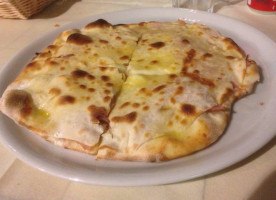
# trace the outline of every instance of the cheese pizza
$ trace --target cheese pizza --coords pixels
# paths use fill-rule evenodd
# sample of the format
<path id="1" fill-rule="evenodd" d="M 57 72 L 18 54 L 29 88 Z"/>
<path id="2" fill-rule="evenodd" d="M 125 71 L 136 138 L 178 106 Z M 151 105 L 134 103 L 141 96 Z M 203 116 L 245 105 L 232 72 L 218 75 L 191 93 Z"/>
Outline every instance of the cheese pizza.
<path id="1" fill-rule="evenodd" d="M 234 101 L 251 92 L 255 83 L 259 81 L 259 74 L 257 64 L 247 56 L 233 40 L 204 25 L 198 24 L 188 24 L 183 21 L 169 22 L 143 22 L 136 24 L 125 24 L 113 25 L 102 19 L 100 19 L 87 25 L 82 29 L 75 29 L 66 31 L 60 34 L 54 42 L 32 60 L 12 83 L 7 87 L 0 100 L 0 110 L 17 123 L 56 145 L 96 156 L 97 159 L 102 159 L 158 162 L 178 158 L 205 148 L 217 140 L 223 133 L 228 123 L 232 105 Z"/>

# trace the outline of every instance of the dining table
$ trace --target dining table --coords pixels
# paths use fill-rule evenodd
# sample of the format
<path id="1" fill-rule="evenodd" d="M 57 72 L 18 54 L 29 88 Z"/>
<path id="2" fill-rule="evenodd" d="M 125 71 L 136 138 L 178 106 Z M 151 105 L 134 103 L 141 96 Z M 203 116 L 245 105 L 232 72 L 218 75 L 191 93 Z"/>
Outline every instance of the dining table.
<path id="1" fill-rule="evenodd" d="M 201 200 L 276 200 L 276 138 L 272 137 L 266 144 L 241 160 L 217 171 L 200 176 L 192 177 L 187 180 L 172 182 L 165 184 L 160 184 L 132 186 L 125 185 L 125 186 L 90 184 L 77 180 L 70 180 L 55 176 L 26 163 L 17 157 L 15 153 L 0 142 L 0 200 L 64 200 L 68 199 L 87 200 L 102 200 L 146 199 Z M 54 31 L 62 26 L 81 19 L 106 13 L 141 8 L 172 8 L 172 0 L 57 0 L 52 3 L 36 14 L 25 20 L 19 19 L 10 19 L 0 18 L 0 69 L 3 69 L 10 59 L 12 59 L 16 54 L 20 50 L 48 32 Z M 265 34 L 272 42 L 276 46 L 276 14 L 261 14 L 250 9 L 247 5 L 247 1 L 243 0 L 231 1 L 222 4 L 214 8 L 215 15 L 224 16 L 243 22 L 251 26 Z M 0 135 L 5 130 L 0 130 Z"/>

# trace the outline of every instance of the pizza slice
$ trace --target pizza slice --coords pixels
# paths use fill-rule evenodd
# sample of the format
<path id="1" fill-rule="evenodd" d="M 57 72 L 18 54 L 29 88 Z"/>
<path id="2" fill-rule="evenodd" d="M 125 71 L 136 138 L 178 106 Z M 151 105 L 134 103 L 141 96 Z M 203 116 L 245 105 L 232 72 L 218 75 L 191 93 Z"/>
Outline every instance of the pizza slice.
<path id="1" fill-rule="evenodd" d="M 80 60 L 88 65 L 107 67 L 112 67 L 116 66 L 124 70 L 128 64 L 135 48 L 137 44 L 140 34 L 124 26 L 113 26 L 108 22 L 102 19 L 98 20 L 90 23 L 81 29 L 74 29 L 62 32 L 57 38 L 43 53 L 50 54 L 51 57 L 68 57 L 75 56 Z"/>
<path id="2" fill-rule="evenodd" d="M 212 94 L 210 86 L 201 83 L 184 74 L 174 75 L 151 76 L 147 75 L 133 75 L 128 77 L 117 100 L 116 104 L 109 117 L 110 123 L 110 128 L 103 138 L 98 151 L 97 158 L 121 160 L 158 161 L 168 160 L 183 156 L 206 147 L 216 140 L 222 133 L 228 121 L 230 107 L 221 106 Z"/>
<path id="3" fill-rule="evenodd" d="M 2 97 L 0 103 L 0 110 L 16 122 L 49 141 L 57 145 L 67 148 L 91 154 L 95 154 L 99 143 L 100 135 L 106 131 L 109 127 L 109 122 L 108 115 L 112 106 L 114 98 L 118 93 L 124 80 L 124 76 L 116 67 L 88 67 L 71 57 L 69 61 L 68 58 L 61 58 L 35 59 L 27 66 L 16 80 L 7 88 Z"/>

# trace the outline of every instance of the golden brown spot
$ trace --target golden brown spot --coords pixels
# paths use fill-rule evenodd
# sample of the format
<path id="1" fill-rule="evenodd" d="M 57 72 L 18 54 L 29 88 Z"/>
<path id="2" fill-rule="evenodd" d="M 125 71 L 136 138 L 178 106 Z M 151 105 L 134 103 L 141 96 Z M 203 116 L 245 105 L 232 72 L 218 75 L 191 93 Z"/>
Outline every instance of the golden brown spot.
<path id="1" fill-rule="evenodd" d="M 50 50 L 55 50 L 57 46 L 53 45 L 50 45 L 46 48 Z"/>
<path id="2" fill-rule="evenodd" d="M 159 62 L 156 60 L 154 60 L 149 63 L 153 64 L 157 64 Z"/>
<path id="3" fill-rule="evenodd" d="M 165 85 L 161 85 L 153 89 L 153 92 L 158 92 L 165 88 L 167 86 Z"/>
<path id="4" fill-rule="evenodd" d="M 133 103 L 132 106 L 135 108 L 137 108 L 141 105 L 138 103 Z"/>
<path id="5" fill-rule="evenodd" d="M 48 92 L 49 94 L 58 95 L 62 92 L 61 91 L 59 88 L 51 88 Z"/>
<path id="6" fill-rule="evenodd" d="M 86 89 L 86 85 L 81 84 L 81 85 L 78 86 L 82 89 Z"/>
<path id="7" fill-rule="evenodd" d="M 206 78 L 201 77 L 196 74 L 188 73 L 182 73 L 182 75 L 186 76 L 192 79 L 193 80 L 198 82 L 204 85 L 211 86 L 209 87 L 214 87 L 215 85 L 212 81 Z"/>
<path id="8" fill-rule="evenodd" d="M 141 62 L 145 60 L 144 59 L 141 59 L 137 60 L 137 62 Z"/>
<path id="9" fill-rule="evenodd" d="M 120 42 L 124 45 L 126 44 L 126 41 L 124 41 Z"/>
<path id="10" fill-rule="evenodd" d="M 136 112 L 132 112 L 125 115 L 121 116 L 116 116 L 111 119 L 112 121 L 118 123 L 122 122 L 131 123 L 135 121 L 137 117 L 137 113 Z"/>
<path id="11" fill-rule="evenodd" d="M 177 114 L 175 117 L 176 120 L 179 120 L 179 116 Z"/>
<path id="12" fill-rule="evenodd" d="M 98 107 L 94 105 L 91 105 L 87 108 L 90 113 L 91 122 L 95 124 L 103 125 L 106 130 L 109 126 L 108 112 L 107 111 L 104 107 Z"/>
<path id="13" fill-rule="evenodd" d="M 87 72 L 82 70 L 75 70 L 71 72 L 71 75 L 75 78 L 82 78 L 86 77 L 90 79 L 95 79 L 95 77 L 91 75 Z"/>
<path id="14" fill-rule="evenodd" d="M 90 99 L 90 97 L 86 97 L 86 100 L 89 101 Z"/>
<path id="15" fill-rule="evenodd" d="M 61 72 L 62 71 L 65 70 L 65 67 L 60 67 Z"/>
<path id="16" fill-rule="evenodd" d="M 200 30 L 198 33 L 198 36 L 201 36 L 203 34 Z"/>
<path id="17" fill-rule="evenodd" d="M 183 64 L 187 64 L 191 62 L 195 56 L 196 55 L 196 51 L 193 49 L 190 50 L 186 53 L 187 55 L 183 62 Z"/>
<path id="18" fill-rule="evenodd" d="M 184 125 L 188 122 L 186 121 L 188 120 L 184 119 L 183 120 L 182 119 L 180 123 Z"/>
<path id="19" fill-rule="evenodd" d="M 236 58 L 232 56 L 226 56 L 227 59 L 232 60 Z"/>
<path id="20" fill-rule="evenodd" d="M 101 28 L 108 27 L 112 26 L 110 23 L 103 19 L 99 19 L 95 21 L 90 23 L 84 27 L 87 29 L 92 28 Z"/>
<path id="21" fill-rule="evenodd" d="M 105 96 L 103 99 L 104 102 L 108 102 L 111 98 L 110 96 Z"/>
<path id="22" fill-rule="evenodd" d="M 87 44 L 92 42 L 92 40 L 89 36 L 83 35 L 79 33 L 74 33 L 72 34 L 68 37 L 66 42 L 69 43 L 75 44 L 78 45 L 82 45 Z"/>
<path id="23" fill-rule="evenodd" d="M 106 40 L 104 40 L 100 39 L 99 42 L 103 44 L 107 44 L 110 43 Z"/>
<path id="24" fill-rule="evenodd" d="M 203 56 L 204 59 L 207 58 L 213 57 L 213 55 L 209 53 L 205 53 Z"/>
<path id="25" fill-rule="evenodd" d="M 157 49 L 161 48 L 165 46 L 165 43 L 163 42 L 157 42 L 150 44 L 150 46 Z"/>
<path id="26" fill-rule="evenodd" d="M 106 67 L 99 67 L 101 71 L 105 71 L 109 68 Z"/>
<path id="27" fill-rule="evenodd" d="M 194 115 L 196 113 L 196 109 L 195 106 L 194 106 L 190 104 L 184 104 L 181 106 L 181 110 L 184 114 L 189 115 Z"/>
<path id="28" fill-rule="evenodd" d="M 91 92 L 95 92 L 95 89 L 93 88 L 89 88 L 88 91 Z"/>
<path id="29" fill-rule="evenodd" d="M 108 87 L 112 87 L 114 85 L 111 83 L 106 83 L 107 88 Z"/>
<path id="30" fill-rule="evenodd" d="M 129 103 L 131 102 L 126 102 L 122 104 L 119 108 L 121 109 L 131 104 Z"/>
<path id="31" fill-rule="evenodd" d="M 182 41 L 182 44 L 186 45 L 190 43 L 187 39 L 182 39 L 181 43 Z"/>
<path id="32" fill-rule="evenodd" d="M 171 96 L 170 100 L 172 104 L 175 104 L 176 102 L 176 100 L 172 97 Z"/>
<path id="33" fill-rule="evenodd" d="M 144 106 L 142 109 L 145 111 L 149 110 L 149 106 Z"/>
<path id="34" fill-rule="evenodd" d="M 173 74 L 172 74 L 168 76 L 172 79 L 178 78 L 177 77 L 177 75 Z"/>
<path id="35" fill-rule="evenodd" d="M 58 65 L 59 63 L 55 61 L 50 61 L 49 64 L 52 65 Z"/>
<path id="36" fill-rule="evenodd" d="M 102 77 L 101 75 L 101 80 L 105 82 L 109 80 L 110 78 L 107 76 L 103 75 Z"/>
<path id="37" fill-rule="evenodd" d="M 262 102 L 258 103 L 262 106 L 264 105 L 264 102 Z"/>
<path id="38" fill-rule="evenodd" d="M 144 137 L 149 137 L 150 134 L 147 132 L 144 134 Z"/>
<path id="39" fill-rule="evenodd" d="M 193 73 L 195 74 L 199 74 L 199 70 L 194 70 Z"/>
<path id="40" fill-rule="evenodd" d="M 182 86 L 178 86 L 178 87 L 175 92 L 175 97 L 177 95 L 181 95 L 183 93 L 184 89 Z"/>
<path id="41" fill-rule="evenodd" d="M 32 110 L 32 100 L 30 94 L 22 90 L 11 90 L 7 95 L 5 102 L 6 106 L 12 109 L 16 109 L 19 110 L 20 114 L 22 117 L 26 117 L 31 114 Z"/>
<path id="42" fill-rule="evenodd" d="M 111 91 L 110 90 L 106 90 L 105 88 L 104 93 L 107 95 L 111 93 Z"/>
<path id="43" fill-rule="evenodd" d="M 237 51 L 242 55 L 244 55 L 244 53 L 236 43 L 230 38 L 224 38 L 224 40 L 223 40 L 226 45 L 227 45 L 227 49 L 229 50 L 233 49 Z"/>
<path id="44" fill-rule="evenodd" d="M 128 60 L 130 58 L 127 56 L 124 56 L 120 57 L 120 60 Z"/>
<path id="45" fill-rule="evenodd" d="M 159 98 L 158 101 L 160 102 L 164 101 L 164 98 Z"/>
<path id="46" fill-rule="evenodd" d="M 146 92 L 146 88 L 142 88 L 138 91 L 142 93 Z"/>
<path id="47" fill-rule="evenodd" d="M 92 54 L 96 57 L 99 55 L 96 53 Z"/>
<path id="48" fill-rule="evenodd" d="M 167 123 L 167 127 L 168 125 L 169 127 L 173 125 L 173 123 L 174 122 L 170 121 Z"/>
<path id="49" fill-rule="evenodd" d="M 144 39 L 140 41 L 142 42 L 140 43 L 144 43 L 148 41 L 147 39 Z"/>
<path id="50" fill-rule="evenodd" d="M 121 37 L 117 36 L 115 39 L 117 40 L 121 40 Z"/>
<path id="51" fill-rule="evenodd" d="M 35 68 L 39 66 L 39 64 L 35 61 L 34 61 L 30 63 L 25 67 L 30 68 Z"/>
<path id="52" fill-rule="evenodd" d="M 74 97 L 70 95 L 62 95 L 64 96 L 60 96 L 58 100 L 58 104 L 62 105 L 69 104 L 73 104 L 75 101 L 75 97 Z"/>

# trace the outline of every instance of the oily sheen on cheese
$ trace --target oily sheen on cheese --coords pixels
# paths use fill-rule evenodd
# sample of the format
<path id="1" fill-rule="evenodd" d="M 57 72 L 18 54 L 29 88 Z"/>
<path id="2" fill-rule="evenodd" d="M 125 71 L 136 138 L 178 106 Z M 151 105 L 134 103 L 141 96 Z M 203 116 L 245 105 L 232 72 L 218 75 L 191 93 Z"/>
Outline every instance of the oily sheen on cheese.
<path id="1" fill-rule="evenodd" d="M 196 24 L 187 24 L 183 21 L 171 22 L 144 22 L 137 24 L 127 24 L 113 25 L 102 19 L 87 24 L 83 29 L 76 29 L 65 31 L 58 36 L 55 41 L 29 63 L 13 83 L 11 83 L 1 97 L 0 104 L 1 111 L 16 122 L 45 139 L 59 146 L 70 149 L 94 155 L 99 159 L 142 161 L 162 161 L 174 159 L 194 152 L 204 148 L 216 141 L 223 132 L 228 123 L 232 105 L 234 101 L 251 92 L 255 83 L 260 79 L 256 63 L 248 57 L 232 39 L 222 36 L 216 31 L 204 25 Z"/>

